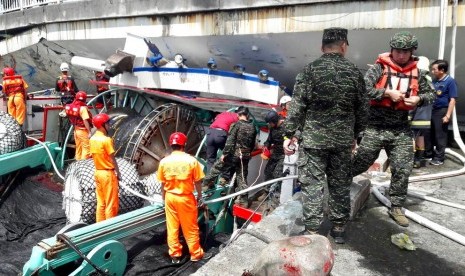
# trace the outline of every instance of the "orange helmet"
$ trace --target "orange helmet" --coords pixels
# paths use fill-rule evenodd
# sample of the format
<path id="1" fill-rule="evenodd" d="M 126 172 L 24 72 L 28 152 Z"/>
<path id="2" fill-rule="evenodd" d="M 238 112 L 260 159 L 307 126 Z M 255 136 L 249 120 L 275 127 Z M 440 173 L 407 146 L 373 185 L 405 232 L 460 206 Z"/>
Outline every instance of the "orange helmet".
<path id="1" fill-rule="evenodd" d="M 9 67 L 5 67 L 3 70 L 4 76 L 13 76 L 14 74 L 15 73 L 13 68 Z"/>
<path id="2" fill-rule="evenodd" d="M 76 99 L 82 101 L 84 101 L 85 102 L 87 98 L 87 95 L 85 91 L 80 91 L 76 93 L 75 98 Z"/>
<path id="3" fill-rule="evenodd" d="M 92 118 L 92 122 L 95 127 L 97 128 L 101 127 L 107 122 L 111 119 L 110 118 L 106 113 L 101 113 Z"/>
<path id="4" fill-rule="evenodd" d="M 185 134 L 181 132 L 174 132 L 176 133 L 172 133 L 169 138 L 169 144 L 172 145 L 176 145 L 185 146 L 187 142 L 187 138 Z"/>

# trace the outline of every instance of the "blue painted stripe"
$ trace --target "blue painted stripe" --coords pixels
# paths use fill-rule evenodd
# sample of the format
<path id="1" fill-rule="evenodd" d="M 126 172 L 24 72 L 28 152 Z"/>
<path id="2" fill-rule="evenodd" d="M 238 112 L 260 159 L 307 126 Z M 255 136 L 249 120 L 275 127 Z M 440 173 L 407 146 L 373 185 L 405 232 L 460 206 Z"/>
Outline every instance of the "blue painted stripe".
<path id="1" fill-rule="evenodd" d="M 190 73 L 210 75 L 217 76 L 227 77 L 246 80 L 249 81 L 257 82 L 273 86 L 280 86 L 279 81 L 271 81 L 269 80 L 265 82 L 261 81 L 257 76 L 248 74 L 242 75 L 234 73 L 235 72 L 216 70 L 212 70 L 205 68 L 172 68 L 160 67 L 162 68 L 156 67 L 137 67 L 133 68 L 133 72 L 167 72 L 186 73 Z"/>

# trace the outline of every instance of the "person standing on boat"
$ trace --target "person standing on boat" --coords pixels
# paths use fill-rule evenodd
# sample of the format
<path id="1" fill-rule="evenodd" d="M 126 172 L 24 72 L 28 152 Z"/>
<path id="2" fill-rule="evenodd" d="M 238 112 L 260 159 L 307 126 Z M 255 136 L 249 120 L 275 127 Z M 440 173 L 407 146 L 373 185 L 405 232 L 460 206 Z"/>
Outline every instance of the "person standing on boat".
<path id="1" fill-rule="evenodd" d="M 22 77 L 21 75 L 15 75 L 14 69 L 10 67 L 5 67 L 3 70 L 3 90 L 8 98 L 7 108 L 10 115 L 15 118 L 15 119 L 21 127 L 24 123 L 26 115 L 26 99 L 27 97 L 26 92 L 28 85 Z"/>
<path id="2" fill-rule="evenodd" d="M 448 139 L 448 128 L 458 95 L 456 82 L 451 76 L 447 74 L 449 66 L 448 62 L 445 60 L 437 60 L 432 63 L 432 72 L 434 76 L 433 84 L 435 88 L 437 97 L 433 104 L 433 107 L 431 119 L 431 127 L 430 131 L 426 132 L 425 139 L 425 155 L 431 158 L 430 164 L 438 166 L 443 164 L 445 159 L 445 151 Z M 435 151 L 433 149 L 435 145 Z"/>
<path id="3" fill-rule="evenodd" d="M 285 119 L 275 111 L 269 111 L 265 117 L 265 121 L 269 127 L 269 134 L 267 139 L 264 144 L 262 152 L 262 158 L 268 160 L 264 170 L 264 180 L 267 181 L 276 178 L 282 177 L 283 173 L 283 167 L 285 154 L 284 153 L 283 144 L 285 133 L 285 129 L 283 125 Z M 261 195 L 258 197 L 258 201 L 260 201 L 270 192 L 269 186 L 268 186 L 258 193 Z M 274 195 L 271 199 L 273 207 L 278 204 L 274 201 L 277 199 L 279 200 L 279 196 Z"/>
<path id="4" fill-rule="evenodd" d="M 212 123 L 209 128 L 207 134 L 206 144 L 207 162 L 207 172 L 209 172 L 217 159 L 217 154 L 218 150 L 223 150 L 230 130 L 231 125 L 235 123 L 239 120 L 237 112 L 231 112 L 227 111 L 221 113 L 217 115 Z M 225 184 L 229 181 L 232 176 L 230 172 L 229 173 L 229 168 L 225 168 L 226 170 L 222 172 L 220 182 Z"/>
<path id="5" fill-rule="evenodd" d="M 79 91 L 76 95 L 75 99 L 72 103 L 65 106 L 65 110 L 66 114 L 74 128 L 74 136 L 76 148 L 75 157 L 76 160 L 81 160 L 91 158 L 90 150 L 89 141 L 91 135 L 92 121 L 92 116 L 88 108 L 86 103 L 87 95 L 85 91 Z"/>
<path id="6" fill-rule="evenodd" d="M 324 29 L 322 40 L 322 56 L 306 66 L 302 72 L 297 75 L 293 95 L 293 100 L 284 123 L 286 137 L 283 144 L 285 153 L 289 155 L 295 153 L 291 146 L 297 131 L 301 130 L 302 141 L 299 148 L 298 169 L 298 182 L 300 182 L 303 198 L 303 215 L 306 234 L 317 234 L 323 218 L 323 208 L 324 188 L 327 181 L 329 196 L 329 218 L 333 224 L 330 234 L 334 237 L 335 243 L 344 243 L 345 227 L 350 215 L 350 187 L 352 182 L 351 167 L 352 148 L 356 138 L 365 128 L 367 121 L 368 101 L 363 76 L 357 67 L 344 57 L 348 50 L 347 29 L 339 28 Z"/>
<path id="7" fill-rule="evenodd" d="M 104 92 L 108 90 L 109 88 L 108 84 L 104 84 L 104 83 L 108 83 L 110 81 L 110 77 L 103 72 L 97 71 L 95 73 L 95 79 L 98 83 L 99 82 L 96 86 L 97 94 L 103 93 Z M 99 109 L 104 107 L 104 97 L 98 97 L 97 99 L 96 108 L 98 108 Z"/>
<path id="8" fill-rule="evenodd" d="M 115 152 L 112 138 L 108 136 L 109 122 L 110 118 L 106 113 L 101 113 L 92 118 L 92 123 L 97 130 L 90 139 L 90 150 L 95 166 L 95 171 L 94 175 L 96 184 L 96 195 L 97 199 L 96 220 L 98 222 L 117 216 L 119 208 L 119 200 L 118 195 L 119 185 L 118 181 L 121 180 L 121 175 L 114 154 Z"/>
<path id="9" fill-rule="evenodd" d="M 391 207 L 388 213 L 399 226 L 407 227 L 410 223 L 402 211 L 407 194 L 408 182 L 413 166 L 414 151 L 412 142 L 413 136 L 407 114 L 416 107 L 431 104 L 435 98 L 433 85 L 425 76 L 429 73 L 424 70 L 419 70 L 417 65 L 418 59 L 412 55 L 418 46 L 417 38 L 409 32 L 403 31 L 395 34 L 390 40 L 391 51 L 380 55 L 375 63 L 365 74 L 366 89 L 370 100 L 369 123 L 355 155 L 353 167 L 353 177 L 367 170 L 377 158 L 382 148 L 384 148 L 390 161 L 391 173 L 392 173 L 389 194 L 391 202 Z"/>
<path id="10" fill-rule="evenodd" d="M 182 245 L 179 240 L 180 229 L 181 230 L 188 246 L 190 254 L 190 259 L 194 262 L 211 257 L 211 254 L 204 252 L 200 244 L 199 229 L 197 221 L 198 215 L 197 205 L 201 205 L 202 200 L 201 181 L 205 176 L 201 165 L 194 157 L 184 151 L 187 143 L 187 138 L 185 134 L 181 132 L 173 132 L 169 138 L 169 143 L 173 151 L 171 154 L 165 157 L 160 161 L 156 175 L 162 186 L 162 198 L 165 203 L 165 208 L 167 232 L 167 238 L 169 250 L 169 254 L 174 264 L 180 263 L 182 255 Z M 194 188 L 197 193 L 197 199 L 193 194 Z"/>
<path id="11" fill-rule="evenodd" d="M 61 94 L 61 102 L 63 105 L 72 103 L 74 101 L 75 95 L 75 94 L 78 90 L 78 88 L 75 81 L 73 77 L 68 74 L 69 70 L 69 65 L 66 63 L 62 63 L 60 66 L 61 75 L 57 78 L 55 90 Z"/>
<path id="12" fill-rule="evenodd" d="M 233 125 L 227 138 L 221 159 L 216 162 L 204 180 L 202 185 L 204 190 L 209 188 L 217 177 L 224 171 L 224 168 L 234 168 L 236 175 L 236 184 L 235 188 L 236 192 L 247 188 L 248 164 L 251 158 L 251 154 L 254 148 L 255 148 L 257 131 L 251 120 L 249 120 L 249 108 L 242 106 L 237 109 L 239 121 Z M 242 194 L 236 199 L 235 203 L 243 207 L 248 207 L 248 194 Z"/>
<path id="13" fill-rule="evenodd" d="M 281 110 L 277 113 L 283 118 L 285 118 L 287 117 L 287 113 L 289 109 L 292 99 L 290 96 L 286 95 L 285 95 L 281 97 L 280 102 L 279 100 Z"/>

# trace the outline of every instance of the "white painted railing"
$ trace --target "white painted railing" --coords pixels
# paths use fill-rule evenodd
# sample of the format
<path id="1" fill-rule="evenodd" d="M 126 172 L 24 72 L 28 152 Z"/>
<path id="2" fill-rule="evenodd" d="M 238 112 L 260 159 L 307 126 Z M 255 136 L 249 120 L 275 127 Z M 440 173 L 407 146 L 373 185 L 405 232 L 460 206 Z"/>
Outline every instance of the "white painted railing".
<path id="1" fill-rule="evenodd" d="M 72 1 L 77 1 L 75 0 L 0 0 L 1 5 L 0 6 L 0 13 L 4 13 L 14 11 L 21 10 L 32 7 L 37 6 L 51 4 L 55 4 L 63 2 Z"/>

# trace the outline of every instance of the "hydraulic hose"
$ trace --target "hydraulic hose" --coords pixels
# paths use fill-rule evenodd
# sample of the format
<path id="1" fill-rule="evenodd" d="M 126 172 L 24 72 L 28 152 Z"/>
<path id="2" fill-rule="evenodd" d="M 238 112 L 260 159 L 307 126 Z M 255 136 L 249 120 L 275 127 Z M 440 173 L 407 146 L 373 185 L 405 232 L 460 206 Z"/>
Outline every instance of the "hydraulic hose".
<path id="1" fill-rule="evenodd" d="M 405 213 L 405 216 L 422 225 L 431 229 L 460 244 L 465 245 L 465 237 L 451 230 L 444 227 L 425 218 L 419 215 L 404 208 L 402 208 Z M 371 190 L 378 200 L 388 207 L 391 207 L 391 202 L 387 198 L 382 195 L 376 187 L 372 187 Z"/>
<path id="2" fill-rule="evenodd" d="M 26 136 L 27 138 L 32 140 L 38 143 L 44 147 L 50 159 L 52 165 L 57 175 L 63 180 L 65 179 L 61 174 L 58 169 L 54 161 L 50 151 L 46 145 L 41 141 L 35 138 L 30 136 Z"/>

